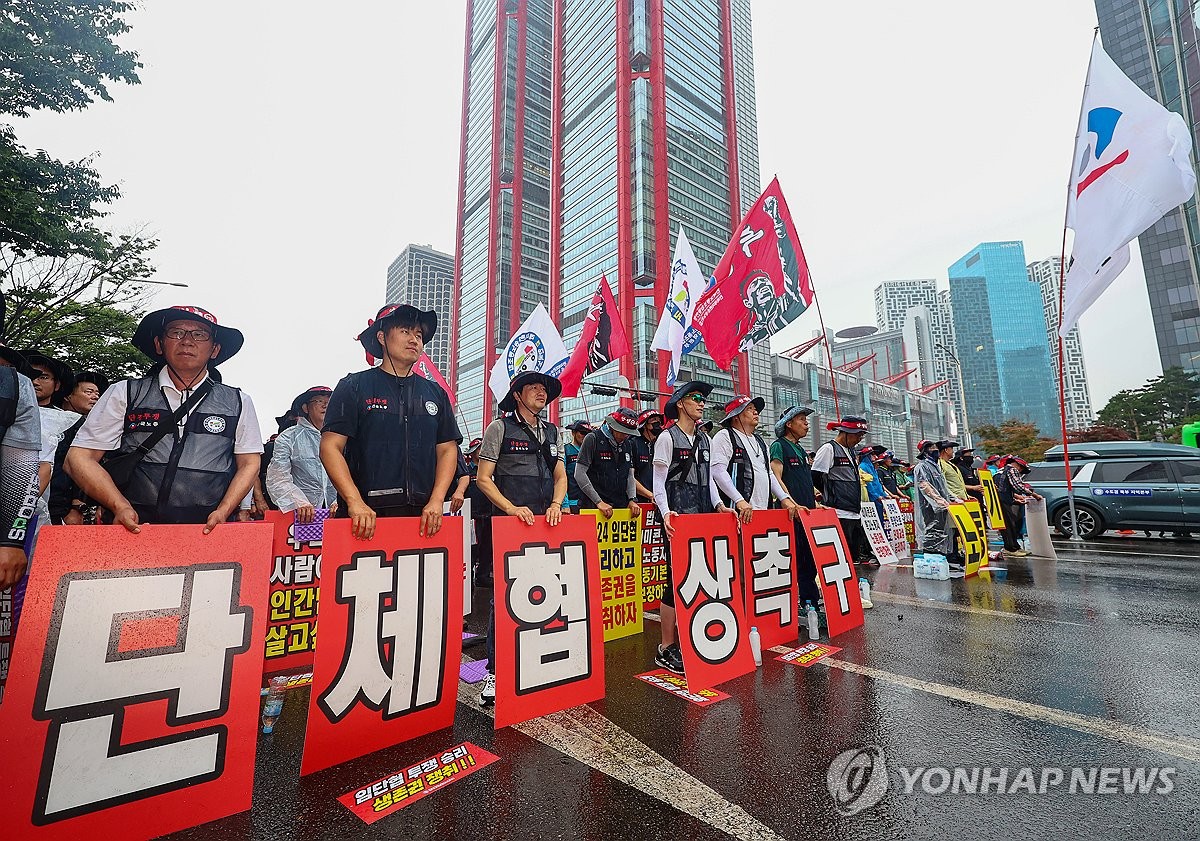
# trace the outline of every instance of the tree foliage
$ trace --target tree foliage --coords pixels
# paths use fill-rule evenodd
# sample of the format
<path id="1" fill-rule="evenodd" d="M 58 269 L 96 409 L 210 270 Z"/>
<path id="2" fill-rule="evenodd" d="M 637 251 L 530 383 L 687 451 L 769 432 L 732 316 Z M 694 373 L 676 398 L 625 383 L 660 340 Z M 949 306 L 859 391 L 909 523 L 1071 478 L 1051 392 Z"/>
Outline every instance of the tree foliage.
<path id="1" fill-rule="evenodd" d="M 131 3 L 108 0 L 6 0 L 0 13 L 0 113 L 22 118 L 37 109 L 63 112 L 82 109 L 98 98 L 110 101 L 109 83 L 139 83 L 137 54 L 123 49 L 114 40 L 130 30 L 123 16 L 134 8 Z M 105 214 L 104 207 L 121 196 L 118 187 L 104 185 L 91 157 L 75 162 L 60 162 L 43 150 L 29 151 L 20 143 L 12 126 L 0 124 L 0 246 L 20 256 L 35 255 L 57 257 L 80 255 L 103 261 L 119 243 L 96 224 Z"/>
<path id="2" fill-rule="evenodd" d="M 1142 440 L 1162 439 L 1179 442 L 1181 425 L 1200 419 L 1200 374 L 1185 371 L 1178 367 L 1168 368 L 1160 377 L 1150 379 L 1140 388 L 1121 391 L 1114 395 L 1098 414 L 1098 423 L 1122 429 L 1135 439 Z"/>
<path id="3" fill-rule="evenodd" d="M 999 425 L 984 425 L 976 429 L 975 433 L 982 439 L 982 448 L 989 454 L 1011 454 L 1019 456 L 1030 462 L 1043 460 L 1045 451 L 1060 442 L 1054 439 L 1039 436 L 1037 425 L 1010 418 Z"/>
<path id="4" fill-rule="evenodd" d="M 1121 441 L 1132 440 L 1133 436 L 1125 430 L 1119 427 L 1100 424 L 1095 424 L 1084 429 L 1068 431 L 1068 443 L 1081 443 L 1111 441 Z"/>

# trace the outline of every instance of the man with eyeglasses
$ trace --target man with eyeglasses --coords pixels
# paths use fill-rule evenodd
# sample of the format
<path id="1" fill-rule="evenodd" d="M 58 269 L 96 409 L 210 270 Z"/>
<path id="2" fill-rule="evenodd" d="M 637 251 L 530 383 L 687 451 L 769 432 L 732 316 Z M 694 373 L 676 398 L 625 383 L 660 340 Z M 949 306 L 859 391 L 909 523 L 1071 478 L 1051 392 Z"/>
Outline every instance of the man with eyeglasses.
<path id="1" fill-rule="evenodd" d="M 90 501 L 64 468 L 66 456 L 80 429 L 101 395 L 108 387 L 108 379 L 104 374 L 94 371 L 81 371 L 73 373 L 74 387 L 62 400 L 64 410 L 80 415 L 78 420 L 65 431 L 55 453 L 54 465 L 49 487 L 48 505 L 51 522 L 57 525 L 91 525 L 97 522 L 98 509 L 94 502 Z"/>
<path id="2" fill-rule="evenodd" d="M 240 331 L 220 324 L 210 312 L 195 306 L 177 306 L 151 312 L 141 320 L 131 343 L 156 364 L 146 377 L 122 381 L 102 394 L 89 414 L 68 453 L 65 467 L 80 487 L 107 512 L 106 520 L 137 534 L 142 523 L 177 524 L 204 524 L 206 534 L 236 515 L 258 472 L 263 448 L 258 420 L 250 396 L 218 380 L 213 369 L 239 352 L 245 339 Z M 108 453 L 130 454 L 157 438 L 119 486 L 101 462 Z"/>

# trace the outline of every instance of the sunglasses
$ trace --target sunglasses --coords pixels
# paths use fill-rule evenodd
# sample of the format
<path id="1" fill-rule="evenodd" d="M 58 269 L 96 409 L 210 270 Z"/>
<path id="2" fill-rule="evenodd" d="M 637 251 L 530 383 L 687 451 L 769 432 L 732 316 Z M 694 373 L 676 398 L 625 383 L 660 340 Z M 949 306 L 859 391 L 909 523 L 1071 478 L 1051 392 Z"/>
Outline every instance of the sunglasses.
<path id="1" fill-rule="evenodd" d="M 707 402 L 705 396 L 699 393 L 694 393 L 689 395 L 688 395 L 686 399 L 689 399 L 697 403 L 704 404 Z"/>

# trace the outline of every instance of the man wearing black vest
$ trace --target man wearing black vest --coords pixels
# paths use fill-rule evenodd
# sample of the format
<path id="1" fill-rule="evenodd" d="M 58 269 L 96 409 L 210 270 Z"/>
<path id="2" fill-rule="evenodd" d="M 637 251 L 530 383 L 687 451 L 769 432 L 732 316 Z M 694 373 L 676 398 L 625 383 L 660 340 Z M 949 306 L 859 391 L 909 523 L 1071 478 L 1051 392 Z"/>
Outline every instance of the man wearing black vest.
<path id="1" fill-rule="evenodd" d="M 630 439 L 637 435 L 637 416 L 631 409 L 620 408 L 608 416 L 602 426 L 585 437 L 575 468 L 575 478 L 582 494 L 581 508 L 595 508 L 606 518 L 611 518 L 615 507 L 627 507 L 635 517 L 640 515 L 640 508 L 636 501 L 636 480 L 634 476 Z"/>
<path id="2" fill-rule="evenodd" d="M 764 399 L 741 396 L 726 404 L 722 427 L 712 438 L 712 465 L 713 477 L 725 505 L 732 508 L 743 522 L 750 523 L 754 509 L 766 510 L 773 495 L 794 518 L 797 506 L 770 468 L 769 448 L 762 437 L 756 432 L 760 413 L 765 403 Z"/>
<path id="3" fill-rule="evenodd" d="M 141 320 L 131 343 L 157 364 L 145 378 L 121 381 L 103 393 L 78 432 L 66 458 L 66 468 L 80 488 L 106 511 L 113 522 L 136 534 L 142 523 L 178 524 L 185 523 L 204 524 L 206 534 L 233 516 L 250 490 L 259 469 L 263 448 L 258 421 L 250 395 L 216 380 L 213 369 L 239 352 L 244 340 L 241 331 L 219 324 L 212 314 L 198 307 L 178 306 L 152 312 Z M 128 454 L 157 439 L 132 470 L 132 474 L 119 488 L 100 461 L 107 453 Z"/>
<path id="4" fill-rule="evenodd" d="M 38 468 L 42 436 L 40 415 L 34 386 L 28 375 L 31 371 L 22 354 L 0 343 L 0 589 L 16 585 L 24 575 L 27 567 L 27 559 L 24 548 L 29 522 L 35 511 L 39 491 Z"/>
<path id="5" fill-rule="evenodd" d="M 631 451 L 635 477 L 637 497 L 639 501 L 646 502 L 652 501 L 653 454 L 656 440 L 663 430 L 663 414 L 656 409 L 649 409 L 638 415 L 637 425 L 639 435 L 631 439 Z"/>
<path id="6" fill-rule="evenodd" d="M 827 424 L 827 429 L 837 433 L 834 440 L 827 442 L 818 449 L 811 467 L 816 488 L 821 491 L 823 504 L 835 509 L 853 562 L 866 564 L 874 561 L 872 551 L 861 525 L 861 505 L 868 500 L 855 452 L 868 431 L 868 423 L 863 417 L 847 416 L 838 421 Z"/>
<path id="7" fill-rule="evenodd" d="M 577 420 L 567 428 L 571 435 L 564 448 L 564 458 L 568 487 L 566 506 L 573 513 L 578 513 L 579 504 L 582 496 L 574 476 L 574 469 L 583 442 L 587 434 L 593 431 L 593 427 L 585 420 Z"/>
<path id="8" fill-rule="evenodd" d="M 560 523 L 567 486 L 567 478 L 558 438 L 558 427 L 543 421 L 540 415 L 544 408 L 561 394 L 562 386 L 556 378 L 539 372 L 521 372 L 512 379 L 507 395 L 497 405 L 505 415 L 491 423 L 485 430 L 479 457 L 477 486 L 500 514 L 518 517 L 524 524 L 532 526 L 542 516 L 551 527 Z M 488 674 L 479 697 L 480 706 L 490 706 L 495 700 L 495 616 L 494 602 L 489 616 L 487 640 Z M 485 557 L 482 562 L 490 566 L 493 559 Z"/>
<path id="9" fill-rule="evenodd" d="M 698 381 L 688 381 L 678 386 L 665 404 L 665 418 L 675 421 L 657 438 L 654 452 L 653 493 L 655 503 L 661 513 L 666 536 L 667 576 L 661 601 L 660 614 L 661 643 L 656 650 L 655 664 L 680 675 L 684 674 L 683 660 L 677 640 L 676 615 L 673 578 L 671 570 L 671 538 L 675 531 L 674 517 L 681 514 L 710 513 L 727 510 L 720 502 L 715 485 L 711 479 L 710 439 L 698 425 L 702 417 L 707 397 L 713 388 L 710 384 Z"/>
<path id="10" fill-rule="evenodd" d="M 814 485 L 806 451 L 800 442 L 809 432 L 809 416 L 814 409 L 794 405 L 786 410 L 774 427 L 776 439 L 770 446 L 771 470 L 800 508 L 810 510 L 817 507 Z M 819 604 L 821 593 L 816 581 L 817 572 L 812 551 L 802 524 L 797 516 L 794 530 L 800 603 L 811 602 L 814 607 Z"/>

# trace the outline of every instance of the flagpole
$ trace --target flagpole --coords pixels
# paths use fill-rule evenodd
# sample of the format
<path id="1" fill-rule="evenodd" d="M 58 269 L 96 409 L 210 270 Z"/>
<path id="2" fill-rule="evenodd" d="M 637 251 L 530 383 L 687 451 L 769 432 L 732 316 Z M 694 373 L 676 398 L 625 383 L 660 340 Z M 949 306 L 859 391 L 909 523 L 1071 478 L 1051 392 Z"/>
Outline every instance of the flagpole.
<path id="1" fill-rule="evenodd" d="M 1065 206 L 1060 261 L 1058 329 L 1056 333 L 1058 345 L 1058 383 L 1064 468 L 1071 525 L 1070 541 L 1083 542 L 1078 533 L 1078 518 L 1070 463 L 1065 391 L 1065 349 L 1061 332 L 1065 296 L 1066 252 L 1067 232 L 1071 199 L 1070 195 L 1074 178 L 1075 156 L 1078 149 L 1079 127 L 1082 123 L 1090 79 L 1095 44 L 1099 35 L 1099 26 L 1094 28 L 1092 48 L 1089 52 L 1089 60 L 1077 123 L 1077 132 L 1072 150 Z"/>
<path id="2" fill-rule="evenodd" d="M 809 275 L 809 280 L 813 293 L 813 300 L 817 310 L 823 343 L 826 350 L 827 361 L 831 379 L 831 384 L 835 406 L 835 414 L 840 421 L 841 416 L 840 405 L 836 381 L 836 374 L 834 369 L 831 349 L 829 343 L 822 312 L 810 268 Z"/>

